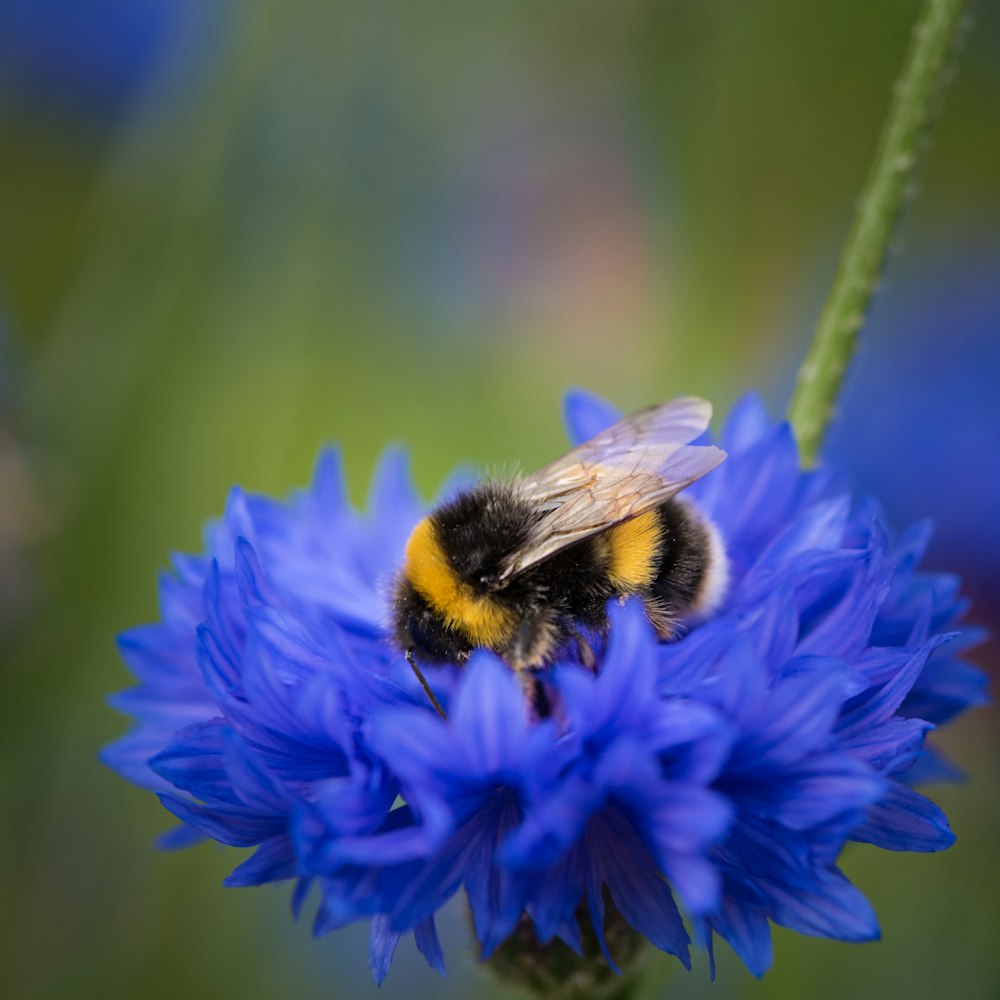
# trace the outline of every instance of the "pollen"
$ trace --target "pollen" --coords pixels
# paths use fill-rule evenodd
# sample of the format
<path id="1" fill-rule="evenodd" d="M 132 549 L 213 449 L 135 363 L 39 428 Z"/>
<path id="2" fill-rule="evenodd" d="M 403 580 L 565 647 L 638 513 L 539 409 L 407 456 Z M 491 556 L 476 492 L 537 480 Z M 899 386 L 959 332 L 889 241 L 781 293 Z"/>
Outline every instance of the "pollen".
<path id="1" fill-rule="evenodd" d="M 609 581 L 623 593 L 639 591 L 651 585 L 656 578 L 662 535 L 661 522 L 657 511 L 652 510 L 608 530 L 607 537 L 610 553 L 608 572 Z"/>
<path id="2" fill-rule="evenodd" d="M 404 574 L 417 591 L 451 628 L 465 635 L 472 645 L 499 649 L 509 640 L 514 631 L 515 621 L 513 613 L 489 595 L 479 595 L 462 579 L 451 564 L 438 539 L 431 518 L 424 518 L 416 527 L 410 537 L 405 550 Z"/>

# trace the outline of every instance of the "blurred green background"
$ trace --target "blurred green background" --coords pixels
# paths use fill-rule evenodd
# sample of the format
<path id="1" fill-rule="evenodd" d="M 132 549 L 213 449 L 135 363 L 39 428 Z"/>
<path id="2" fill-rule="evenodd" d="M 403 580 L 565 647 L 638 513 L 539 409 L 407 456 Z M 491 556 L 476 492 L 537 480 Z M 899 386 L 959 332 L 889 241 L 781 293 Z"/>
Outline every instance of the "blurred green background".
<path id="1" fill-rule="evenodd" d="M 118 630 L 156 617 L 155 576 L 173 549 L 198 549 L 202 521 L 219 512 L 232 482 L 279 495 L 306 481 L 321 442 L 342 442 L 353 495 L 361 503 L 373 465 L 388 442 L 405 441 L 426 496 L 457 463 L 538 465 L 563 447 L 559 400 L 567 385 L 584 384 L 627 408 L 686 392 L 708 396 L 720 411 L 753 386 L 781 413 L 847 229 L 917 9 L 917 0 L 804 4 L 795 0 L 683 0 L 476 5 L 300 0 L 0 0 L 0 676 L 2 680 L 0 995 L 18 997 L 368 997 L 365 926 L 315 941 L 289 918 L 287 887 L 226 891 L 219 884 L 240 853 L 209 847 L 161 855 L 151 841 L 171 823 L 156 801 L 100 767 L 95 753 L 128 725 L 103 705 L 104 695 L 131 683 L 112 643 Z M 1000 415 L 1000 9 L 983 2 L 867 336 L 888 350 L 861 355 L 874 389 L 843 404 L 860 450 L 884 387 L 895 401 L 877 422 L 887 440 L 858 479 L 883 489 L 891 516 L 936 515 L 947 543 L 933 552 L 935 567 L 966 570 L 977 620 L 998 623 L 995 433 Z M 709 984 L 703 955 L 690 976 L 678 967 L 665 990 L 673 997 L 1000 996 L 999 745 L 990 711 L 963 718 L 941 741 L 968 772 L 967 784 L 933 790 L 959 834 L 956 847 L 937 858 L 848 849 L 844 866 L 877 906 L 885 940 L 856 947 L 777 932 L 775 969 L 758 984 L 722 949 L 718 982 Z M 404 942 L 381 996 L 464 997 L 483 989 L 457 902 L 442 927 L 451 973 L 440 981 Z M 960 455 L 967 478 L 944 475 L 931 459 L 920 488 L 894 492 L 894 435 Z M 989 513 L 979 528 L 967 506 L 980 490 Z M 906 317 L 936 317 L 916 344 Z M 996 666 L 996 644 L 977 657 Z"/>

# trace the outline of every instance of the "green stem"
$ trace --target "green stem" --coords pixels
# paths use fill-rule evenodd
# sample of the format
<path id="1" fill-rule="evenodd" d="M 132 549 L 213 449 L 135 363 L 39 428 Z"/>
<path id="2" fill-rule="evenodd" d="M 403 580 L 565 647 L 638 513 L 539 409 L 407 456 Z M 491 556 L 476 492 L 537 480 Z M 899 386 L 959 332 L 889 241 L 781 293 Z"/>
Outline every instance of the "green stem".
<path id="1" fill-rule="evenodd" d="M 879 143 L 871 171 L 831 289 L 823 309 L 808 354 L 798 376 L 789 412 L 804 464 L 812 464 L 816 460 L 826 428 L 830 420 L 872 296 L 878 282 L 901 209 L 913 185 L 913 179 L 928 141 L 949 73 L 951 55 L 963 28 L 968 0 L 925 0 Z"/>

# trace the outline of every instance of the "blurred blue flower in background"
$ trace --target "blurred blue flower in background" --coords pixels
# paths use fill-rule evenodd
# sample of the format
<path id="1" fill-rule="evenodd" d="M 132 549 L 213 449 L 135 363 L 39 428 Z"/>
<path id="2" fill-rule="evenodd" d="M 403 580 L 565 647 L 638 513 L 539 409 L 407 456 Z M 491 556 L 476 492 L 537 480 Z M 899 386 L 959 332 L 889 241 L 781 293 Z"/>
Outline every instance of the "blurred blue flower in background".
<path id="1" fill-rule="evenodd" d="M 113 701 L 137 720 L 135 729 L 103 752 L 107 765 L 153 791 L 183 823 L 165 842 L 176 847 L 204 837 L 257 851 L 226 880 L 233 886 L 296 878 L 295 912 L 317 888 L 316 933 L 371 917 L 370 970 L 381 982 L 400 936 L 411 931 L 431 967 L 445 968 L 433 920 L 441 905 L 464 887 L 484 959 L 528 919 L 540 944 L 557 938 L 579 952 L 591 928 L 609 963 L 615 963 L 603 931 L 617 920 L 688 965 L 691 939 L 677 904 L 682 903 L 699 944 L 721 935 L 756 976 L 771 964 L 770 922 L 807 934 L 854 941 L 879 935 L 873 908 L 836 868 L 841 848 L 852 839 L 891 850 L 936 851 L 954 840 L 944 816 L 909 780 L 945 769 L 925 743 L 930 730 L 984 699 L 982 675 L 960 658 L 975 634 L 959 625 L 965 606 L 952 579 L 917 569 L 928 536 L 916 530 L 891 539 L 874 504 L 850 500 L 827 471 L 801 472 L 789 426 L 773 424 L 753 397 L 734 410 L 720 439 L 730 458 L 688 492 L 721 530 L 731 562 L 731 584 L 723 608 L 672 644 L 658 643 L 639 606 L 616 607 L 597 676 L 571 661 L 558 661 L 544 674 L 554 712 L 544 721 L 531 716 L 518 679 L 490 653 L 430 673 L 449 718 L 438 718 L 385 633 L 385 595 L 410 531 L 423 514 L 399 455 L 385 460 L 365 515 L 348 506 L 335 452 L 323 453 L 311 487 L 284 504 L 234 490 L 223 519 L 208 528 L 204 556 L 178 556 L 160 585 L 161 621 L 123 634 L 119 647 L 140 684 Z M 571 434 L 584 439 L 616 418 L 607 405 L 578 392 L 566 401 Z"/>
<path id="2" fill-rule="evenodd" d="M 115 0 L 5 0 L 0 6 L 0 96 L 34 114 L 53 115 L 96 127 L 112 127 L 122 121 L 151 80 L 176 56 L 182 56 L 185 72 L 191 72 L 191 59 L 212 34 L 208 30 L 219 12 L 216 5 L 198 5 L 185 0 L 142 0 L 126 3 Z M 199 39 L 188 33 L 189 22 L 197 21 Z"/>
<path id="3" fill-rule="evenodd" d="M 833 463 L 848 467 L 858 488 L 878 494 L 892 518 L 904 521 L 933 516 L 935 527 L 927 555 L 932 564 L 963 572 L 975 586 L 995 594 L 1000 548 L 996 512 L 1000 506 L 1000 465 L 995 461 L 997 428 L 1000 424 L 1000 280 L 1000 248 L 994 239 L 974 253 L 949 251 L 946 239 L 944 247 L 913 261 L 903 256 L 896 278 L 875 313 L 862 341 L 862 357 L 851 367 L 839 407 L 842 415 L 832 424 L 826 453 Z"/>

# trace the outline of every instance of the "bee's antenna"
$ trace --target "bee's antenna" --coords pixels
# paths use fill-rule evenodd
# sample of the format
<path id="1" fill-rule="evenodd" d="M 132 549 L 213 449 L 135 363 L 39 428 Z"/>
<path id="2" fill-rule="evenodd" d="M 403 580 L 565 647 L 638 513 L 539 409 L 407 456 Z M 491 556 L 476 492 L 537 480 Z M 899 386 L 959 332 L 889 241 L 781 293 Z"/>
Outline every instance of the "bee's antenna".
<path id="1" fill-rule="evenodd" d="M 416 662 L 413 649 L 412 647 L 406 650 L 406 658 L 423 689 L 434 708 L 442 719 L 447 720 L 447 715 Z"/>

